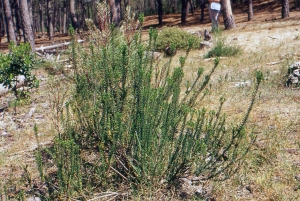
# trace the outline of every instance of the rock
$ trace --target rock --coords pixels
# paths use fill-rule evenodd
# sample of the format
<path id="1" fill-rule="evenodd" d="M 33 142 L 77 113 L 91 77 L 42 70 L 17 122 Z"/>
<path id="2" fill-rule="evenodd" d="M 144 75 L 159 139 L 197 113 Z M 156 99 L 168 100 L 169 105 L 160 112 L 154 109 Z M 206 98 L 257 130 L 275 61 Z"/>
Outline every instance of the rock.
<path id="1" fill-rule="evenodd" d="M 298 181 L 300 181 L 300 174 L 296 175 L 295 174 L 295 179 Z"/>
<path id="2" fill-rule="evenodd" d="M 197 31 L 199 32 L 195 32 L 191 34 L 198 36 L 199 37 L 203 37 L 204 35 L 201 31 Z"/>
<path id="3" fill-rule="evenodd" d="M 28 114 L 28 117 L 31 117 L 35 111 L 35 110 L 34 106 L 33 108 L 31 108 Z"/>
<path id="4" fill-rule="evenodd" d="M 159 52 L 155 52 L 149 51 L 151 52 L 145 52 L 144 55 L 145 56 L 149 58 L 151 58 L 153 55 L 153 59 L 156 61 L 161 59 L 161 53 Z"/>
<path id="5" fill-rule="evenodd" d="M 191 199 L 191 195 L 186 192 L 181 192 L 179 195 L 181 199 L 188 200 L 186 199 Z"/>
<path id="6" fill-rule="evenodd" d="M 192 185 L 192 181 L 186 178 L 180 178 L 181 181 L 185 184 L 191 186 Z"/>
<path id="7" fill-rule="evenodd" d="M 250 86 L 251 85 L 251 81 L 249 80 L 245 81 L 237 82 L 233 85 L 236 87 L 241 87 Z"/>
<path id="8" fill-rule="evenodd" d="M 4 136 L 9 136 L 10 134 L 8 132 L 4 131 L 2 131 L 1 136 L 6 137 Z"/>
<path id="9" fill-rule="evenodd" d="M 40 198 L 36 196 L 31 196 L 33 197 L 30 197 L 26 200 L 29 201 L 41 201 L 41 199 Z"/>
<path id="10" fill-rule="evenodd" d="M 300 73 L 300 62 L 296 62 L 294 63 L 289 67 L 288 74 L 287 83 L 286 81 L 287 86 L 294 85 L 292 84 L 297 84 L 299 83 Z"/>
<path id="11" fill-rule="evenodd" d="M 165 48 L 165 51 L 164 51 L 167 56 L 174 56 L 176 54 L 177 50 L 176 49 L 173 53 L 171 47 L 170 48 L 169 46 Z"/>
<path id="12" fill-rule="evenodd" d="M 195 195 L 199 196 L 197 197 L 202 197 L 206 195 L 207 193 L 206 189 L 202 188 L 204 187 L 200 187 L 196 190 Z"/>
<path id="13" fill-rule="evenodd" d="M 205 29 L 204 34 L 204 40 L 208 41 L 211 40 L 212 36 L 210 35 L 209 31 Z"/>
<path id="14" fill-rule="evenodd" d="M 209 48 L 211 46 L 211 42 L 207 41 L 202 41 L 204 42 L 200 42 L 200 49 L 204 49 L 205 47 Z"/>

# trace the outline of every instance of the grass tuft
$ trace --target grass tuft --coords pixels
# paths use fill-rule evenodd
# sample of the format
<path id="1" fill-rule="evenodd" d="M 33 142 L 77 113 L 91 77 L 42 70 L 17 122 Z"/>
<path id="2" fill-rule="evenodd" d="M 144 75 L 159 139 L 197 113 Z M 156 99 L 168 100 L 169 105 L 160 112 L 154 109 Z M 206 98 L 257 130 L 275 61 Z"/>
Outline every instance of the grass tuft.
<path id="1" fill-rule="evenodd" d="M 204 58 L 222 57 L 232 57 L 240 55 L 242 53 L 242 49 L 240 47 L 233 45 L 228 45 L 226 42 L 226 38 L 222 37 L 216 37 L 216 41 L 215 44 L 211 50 L 205 55 L 204 54 Z"/>

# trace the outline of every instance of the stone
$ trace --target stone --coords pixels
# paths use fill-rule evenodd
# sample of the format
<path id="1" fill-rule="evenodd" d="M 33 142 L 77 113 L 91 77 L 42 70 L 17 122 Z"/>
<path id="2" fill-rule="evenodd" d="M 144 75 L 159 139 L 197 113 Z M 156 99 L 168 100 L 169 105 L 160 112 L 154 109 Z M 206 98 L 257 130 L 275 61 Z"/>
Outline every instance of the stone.
<path id="1" fill-rule="evenodd" d="M 209 48 L 211 46 L 211 42 L 207 41 L 202 41 L 204 42 L 200 42 L 200 49 L 202 49 L 206 47 Z"/>
<path id="2" fill-rule="evenodd" d="M 153 55 L 153 59 L 156 61 L 161 59 L 161 53 L 159 52 L 155 52 L 149 51 L 151 52 L 145 52 L 144 55 L 145 56 L 149 58 L 151 58 Z"/>
<path id="3" fill-rule="evenodd" d="M 200 31 L 196 32 L 193 34 L 199 37 L 203 37 L 203 33 Z"/>
<path id="4" fill-rule="evenodd" d="M 212 39 L 212 37 L 209 32 L 209 31 L 205 29 L 204 32 L 204 40 L 208 41 Z"/>
<path id="5" fill-rule="evenodd" d="M 289 74 L 288 73 L 288 78 L 286 84 L 288 86 L 292 85 L 293 84 L 297 84 L 299 83 L 300 71 L 300 62 L 297 62 L 293 63 L 290 67 L 290 68 L 288 72 Z"/>
<path id="6" fill-rule="evenodd" d="M 41 201 L 41 199 L 40 198 L 36 196 L 31 196 L 33 197 L 30 197 L 26 200 L 29 201 Z"/>
<path id="7" fill-rule="evenodd" d="M 237 82 L 235 84 L 235 87 L 241 87 L 250 86 L 251 85 L 251 81 L 249 80 L 245 81 Z"/>
<path id="8" fill-rule="evenodd" d="M 33 108 L 31 108 L 28 114 L 28 117 L 31 117 L 35 111 L 35 110 L 34 106 Z"/>
<path id="9" fill-rule="evenodd" d="M 177 50 L 176 49 L 173 53 L 170 47 L 169 46 L 165 48 L 165 51 L 164 51 L 167 56 L 174 56 L 176 54 Z"/>
<path id="10" fill-rule="evenodd" d="M 292 83 L 295 84 L 299 83 L 299 81 L 298 77 L 292 77 L 291 80 Z"/>
<path id="11" fill-rule="evenodd" d="M 9 136 L 11 134 L 7 133 L 9 132 L 3 131 L 1 132 L 1 136 L 6 137 L 4 136 Z"/>

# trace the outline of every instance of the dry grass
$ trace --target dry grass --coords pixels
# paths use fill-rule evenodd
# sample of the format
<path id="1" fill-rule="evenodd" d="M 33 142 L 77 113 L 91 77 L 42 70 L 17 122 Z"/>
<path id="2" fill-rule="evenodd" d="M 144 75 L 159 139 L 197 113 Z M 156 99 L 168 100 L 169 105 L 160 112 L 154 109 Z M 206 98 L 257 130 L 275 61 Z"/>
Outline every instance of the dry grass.
<path id="1" fill-rule="evenodd" d="M 35 159 L 34 152 L 38 146 L 36 137 L 34 133 L 34 126 L 36 123 L 38 130 L 38 137 L 40 145 L 44 147 L 51 143 L 52 140 L 57 133 L 57 123 L 59 120 L 59 116 L 57 116 L 55 103 L 63 105 L 62 98 L 64 94 L 69 91 L 71 84 L 65 81 L 64 76 L 60 75 L 51 78 L 43 69 L 35 71 L 35 73 L 40 81 L 40 86 L 38 90 L 32 91 L 30 102 L 23 105 L 17 106 L 17 115 L 14 114 L 14 108 L 11 106 L 7 108 L 4 113 L 1 113 L 0 121 L 5 123 L 7 125 L 0 131 L 4 131 L 8 134 L 0 137 L 0 190 L 0 195 L 4 188 L 7 188 L 7 192 L 11 195 L 15 195 L 18 191 L 23 189 L 28 183 L 24 170 L 26 168 L 33 182 L 39 175 Z M 14 100 L 14 97 L 10 94 L 9 94 L 1 100 L 3 104 Z M 39 185 L 35 181 L 33 185 Z"/>
<path id="2" fill-rule="evenodd" d="M 198 107 L 204 106 L 215 110 L 219 103 L 219 97 L 224 96 L 227 100 L 223 110 L 228 115 L 228 122 L 240 122 L 250 102 L 254 80 L 253 72 L 258 69 L 264 72 L 265 80 L 261 88 L 249 120 L 248 131 L 257 134 L 257 141 L 248 155 L 245 162 L 234 177 L 224 182 L 211 182 L 213 189 L 213 196 L 218 200 L 300 200 L 300 181 L 295 180 L 295 175 L 300 174 L 300 130 L 298 126 L 300 121 L 299 114 L 300 110 L 299 105 L 300 98 L 298 89 L 288 88 L 284 86 L 288 66 L 295 61 L 299 61 L 298 54 L 298 48 L 300 44 L 299 35 L 299 21 L 282 21 L 273 23 L 253 24 L 249 26 L 239 26 L 236 30 L 223 33 L 229 43 L 243 46 L 244 53 L 239 57 L 222 59 L 212 79 L 211 92 Z M 203 66 L 207 74 L 212 67 L 214 61 L 204 62 L 203 57 L 209 49 L 191 51 L 184 70 L 185 74 L 185 81 L 189 81 L 196 77 L 197 68 Z M 178 52 L 172 66 L 179 66 L 178 58 L 185 55 L 184 51 Z M 186 29 L 197 31 L 202 28 L 190 28 Z M 243 82 L 248 86 L 236 87 Z"/>
<path id="3" fill-rule="evenodd" d="M 291 30 L 291 37 L 281 38 L 277 44 L 271 44 L 256 51 L 247 51 L 248 47 L 244 48 L 244 54 L 238 57 L 225 59 L 220 62 L 220 66 L 213 77 L 210 95 L 205 100 L 205 106 L 209 105 L 216 108 L 220 96 L 224 96 L 227 100 L 225 105 L 224 110 L 229 118 L 229 122 L 236 122 L 240 121 L 249 104 L 253 85 L 253 73 L 257 68 L 263 71 L 266 79 L 260 90 L 260 93 L 250 117 L 248 130 L 256 133 L 258 137 L 255 145 L 251 150 L 247 157 L 245 163 L 241 165 L 239 172 L 232 178 L 227 181 L 213 183 L 214 189 L 214 194 L 218 200 L 300 200 L 300 193 L 299 186 L 300 182 L 295 179 L 295 175 L 300 173 L 300 131 L 298 127 L 299 121 L 299 89 L 291 89 L 284 86 L 284 76 L 288 68 L 288 64 L 297 61 L 298 57 L 294 56 L 299 46 L 299 40 L 294 40 L 297 35 L 297 30 L 293 33 Z M 196 66 L 203 65 L 202 61 L 197 62 L 194 58 L 197 57 L 201 58 L 205 51 L 200 52 L 198 51 L 191 55 L 186 73 L 191 72 Z M 264 33 L 266 27 L 258 25 L 251 33 L 256 33 L 258 38 L 266 38 L 270 32 Z M 239 29 L 232 32 L 224 33 L 232 38 L 236 35 L 243 36 Z M 252 86 L 236 87 L 236 83 L 242 82 L 249 81 Z M 277 35 L 287 28 L 286 23 L 282 23 L 283 28 L 277 30 Z M 281 61 L 281 63 L 270 65 L 266 64 L 275 61 Z M 186 77 L 190 80 L 191 73 Z M 249 41 L 247 45 L 251 45 L 252 41 Z M 211 64 L 205 64 L 205 66 L 211 66 Z M 290 30 L 296 27 L 289 27 Z M 295 22 L 290 22 L 292 26 Z M 259 41 L 263 43 L 267 41 Z"/>

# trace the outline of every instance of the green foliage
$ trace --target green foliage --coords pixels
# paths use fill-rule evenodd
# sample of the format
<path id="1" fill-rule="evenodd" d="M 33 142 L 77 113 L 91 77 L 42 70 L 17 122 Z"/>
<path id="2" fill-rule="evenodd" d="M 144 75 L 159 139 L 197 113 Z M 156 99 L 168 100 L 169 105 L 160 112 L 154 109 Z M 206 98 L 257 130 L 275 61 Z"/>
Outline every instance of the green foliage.
<path id="1" fill-rule="evenodd" d="M 215 44 L 213 47 L 204 57 L 206 58 L 219 57 L 223 56 L 225 57 L 229 57 L 238 55 L 242 53 L 242 51 L 240 47 L 234 45 L 230 45 L 226 43 L 226 38 L 218 36 L 217 35 Z"/>
<path id="2" fill-rule="evenodd" d="M 170 47 L 172 43 L 173 44 L 175 45 L 176 49 L 186 49 L 190 46 L 193 48 L 199 48 L 201 40 L 198 36 L 194 35 L 183 30 L 178 27 L 166 27 L 162 29 L 157 38 L 157 44 L 156 42 L 157 50 L 165 50 L 167 46 L 168 47 Z"/>
<path id="3" fill-rule="evenodd" d="M 238 166 L 256 138 L 246 132 L 245 125 L 254 102 L 260 81 L 254 91 L 252 101 L 243 121 L 239 124 L 226 127 L 226 116 L 220 112 L 226 99 L 220 97 L 220 106 L 217 111 L 208 111 L 204 108 L 199 110 L 195 109 L 194 105 L 201 106 L 200 100 L 206 95 L 206 88 L 212 75 L 219 64 L 219 59 L 216 59 L 215 64 L 210 73 L 203 75 L 203 68 L 199 68 L 196 79 L 184 89 L 182 81 L 184 76 L 183 68 L 193 43 L 189 43 L 188 50 L 185 56 L 180 58 L 180 66 L 176 68 L 170 67 L 172 57 L 162 67 L 154 62 L 153 55 L 144 53 L 154 51 L 156 47 L 157 35 L 157 30 L 153 29 L 149 31 L 150 39 L 147 45 L 141 42 L 140 32 L 136 32 L 129 41 L 125 34 L 111 27 L 111 34 L 103 44 L 101 33 L 90 38 L 89 48 L 85 49 L 78 46 L 74 40 L 72 44 L 72 58 L 75 68 L 75 89 L 72 97 L 66 104 L 63 120 L 64 129 L 58 135 L 54 141 L 53 147 L 46 150 L 48 157 L 48 161 L 42 160 L 41 155 L 37 154 L 37 160 L 40 173 L 45 179 L 50 189 L 49 196 L 61 196 L 67 199 L 80 196 L 86 199 L 90 193 L 116 187 L 122 182 L 137 187 L 141 185 L 155 185 L 164 180 L 170 185 L 175 184 L 180 177 L 189 174 L 200 174 L 207 178 L 226 179 L 235 172 Z M 54 175 L 45 175 L 46 168 L 55 166 L 56 171 Z M 261 75 L 257 73 L 258 81 Z"/>
<path id="4" fill-rule="evenodd" d="M 17 76 L 25 76 L 25 83 L 29 86 L 34 87 L 38 87 L 38 80 L 31 73 L 31 71 L 35 62 L 35 58 L 33 52 L 32 54 L 30 46 L 28 43 L 17 46 L 11 43 L 10 46 L 10 53 L 6 54 L 0 54 L 0 83 L 3 83 L 3 85 L 13 90 L 17 99 L 22 98 L 22 95 L 27 95 L 27 93 L 23 93 L 19 94 L 16 88 L 18 81 Z"/>

